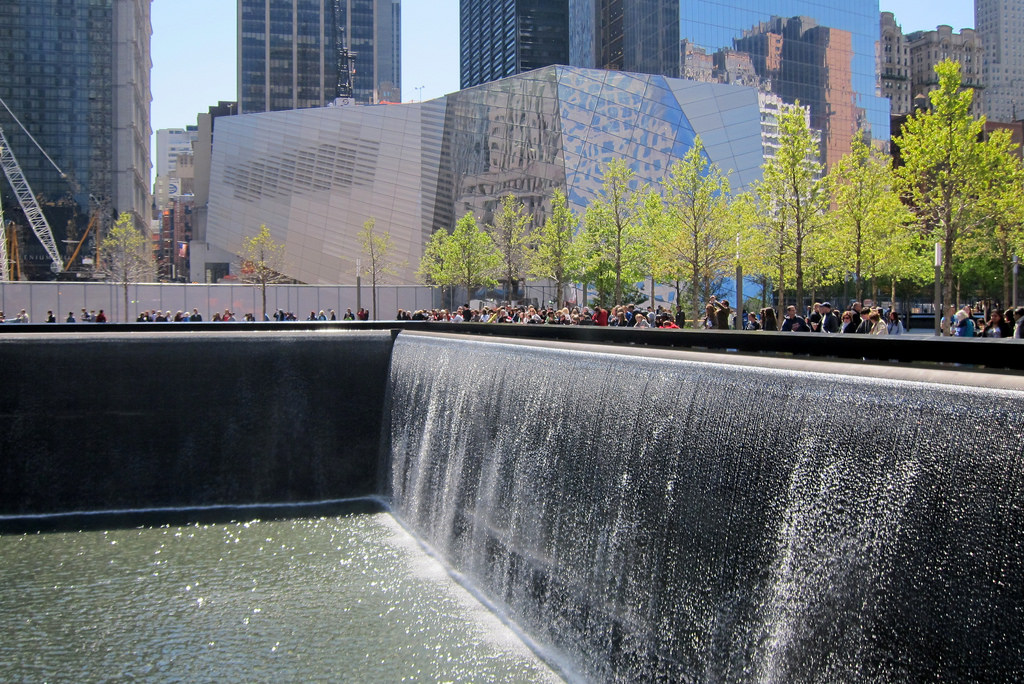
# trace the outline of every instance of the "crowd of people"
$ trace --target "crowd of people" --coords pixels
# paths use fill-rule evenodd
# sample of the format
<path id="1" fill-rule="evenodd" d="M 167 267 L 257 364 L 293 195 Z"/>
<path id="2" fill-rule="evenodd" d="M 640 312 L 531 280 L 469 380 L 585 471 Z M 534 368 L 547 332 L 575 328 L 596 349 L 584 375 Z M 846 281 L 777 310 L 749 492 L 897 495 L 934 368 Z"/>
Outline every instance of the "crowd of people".
<path id="1" fill-rule="evenodd" d="M 505 306 L 472 308 L 467 304 L 452 310 L 442 309 L 398 310 L 397 320 L 427 321 L 575 325 L 652 328 L 683 328 L 688 326 L 684 312 L 677 309 L 674 314 L 660 306 L 653 308 L 630 304 L 609 309 L 600 306 L 588 307 L 538 308 L 534 306 Z M 787 306 L 780 322 L 773 308 L 768 307 L 757 312 L 741 313 L 744 330 L 844 334 L 901 335 L 907 331 L 902 316 L 895 310 L 864 306 L 859 302 L 852 302 L 849 308 L 837 313 L 828 301 L 813 304 L 807 312 L 800 313 L 794 305 Z M 942 332 L 946 336 L 1024 338 L 1024 307 L 1002 311 L 993 308 L 986 316 L 977 317 L 968 304 L 959 310 L 951 307 L 942 320 Z M 730 307 L 729 302 L 712 297 L 705 307 L 704 316 L 696 327 L 707 329 L 733 329 L 737 312 Z"/>
<path id="2" fill-rule="evenodd" d="M 467 303 L 451 311 L 443 309 L 398 310 L 396 320 L 596 326 L 680 329 L 688 326 L 682 309 L 672 312 L 661 306 L 654 308 L 631 304 L 607 308 L 600 306 L 565 306 L 561 308 L 512 305 L 472 308 Z M 771 306 L 758 311 L 738 313 L 726 301 L 711 297 L 705 307 L 704 316 L 696 327 L 710 330 L 734 329 L 736 315 L 741 315 L 744 330 L 844 334 L 901 335 L 907 331 L 899 312 L 852 302 L 849 308 L 837 313 L 828 301 L 816 303 L 805 312 L 799 312 L 794 305 L 787 306 L 781 322 Z M 957 337 L 1024 338 L 1024 307 L 1002 310 L 992 308 L 979 317 L 969 304 L 961 308 L 949 307 L 940 321 L 942 334 Z M 205 319 L 194 307 L 191 312 L 147 310 L 137 315 L 136 322 L 201 322 Z M 107 323 L 105 312 L 82 308 L 79 315 L 70 310 L 62 322 L 69 323 L 84 322 Z M 310 312 L 307 321 L 337 321 L 338 317 L 333 309 Z M 347 308 L 341 319 L 351 321 L 369 321 L 370 312 L 359 306 L 357 313 Z M 229 307 L 211 316 L 211 322 L 233 322 L 239 320 Z M 24 308 L 14 317 L 8 320 L 0 310 L 0 323 L 30 323 L 30 317 Z M 301 321 L 294 313 L 278 309 L 272 316 L 273 321 Z M 52 311 L 47 311 L 46 323 L 59 322 Z M 257 318 L 248 312 L 241 320 L 253 323 Z M 263 321 L 269 321 L 272 317 L 264 315 Z"/>

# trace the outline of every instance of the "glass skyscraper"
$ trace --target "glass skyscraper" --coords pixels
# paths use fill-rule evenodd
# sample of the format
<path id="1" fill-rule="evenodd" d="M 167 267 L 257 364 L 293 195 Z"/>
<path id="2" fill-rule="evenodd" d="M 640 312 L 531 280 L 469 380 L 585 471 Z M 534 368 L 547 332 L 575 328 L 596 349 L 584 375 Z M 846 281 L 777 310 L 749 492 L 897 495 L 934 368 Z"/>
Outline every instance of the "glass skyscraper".
<path id="1" fill-rule="evenodd" d="M 460 0 L 460 75 L 461 87 L 466 88 L 549 65 L 569 64 L 568 7 L 567 0 Z"/>
<path id="2" fill-rule="evenodd" d="M 248 113 L 325 106 L 339 96 L 339 88 L 350 80 L 355 101 L 361 103 L 400 102 L 400 0 L 238 0 L 238 80 L 240 113 Z M 355 73 L 350 75 L 341 50 L 345 49 L 354 54 Z"/>
<path id="3" fill-rule="evenodd" d="M 0 5 L 0 97 L 69 178 L 64 180 L 4 108 L 0 108 L 0 124 L 34 194 L 43 198 L 41 205 L 59 245 L 65 238 L 75 238 L 88 220 L 91 196 L 107 203 L 111 211 L 133 213 L 139 226 L 148 224 L 150 209 L 150 35 L 150 0 L 4 0 Z M 49 258 L 29 229 L 7 181 L 0 181 L 5 218 L 25 225 L 19 232 L 21 259 L 30 276 L 49 278 Z"/>
<path id="4" fill-rule="evenodd" d="M 821 132 L 823 158 L 830 166 L 850 149 L 850 141 L 862 127 L 877 141 L 889 138 L 888 101 L 878 96 L 875 51 L 879 36 L 879 9 L 877 1 L 833 4 L 812 0 L 570 0 L 570 63 L 580 66 L 664 74 L 693 80 L 753 86 L 809 108 L 812 126 Z"/>

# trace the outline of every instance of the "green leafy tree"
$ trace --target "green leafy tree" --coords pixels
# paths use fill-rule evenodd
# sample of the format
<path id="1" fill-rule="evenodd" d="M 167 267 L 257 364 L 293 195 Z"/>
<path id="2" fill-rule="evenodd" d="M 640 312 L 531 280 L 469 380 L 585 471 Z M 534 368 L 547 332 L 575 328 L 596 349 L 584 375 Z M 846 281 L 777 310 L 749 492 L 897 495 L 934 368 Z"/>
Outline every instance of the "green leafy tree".
<path id="1" fill-rule="evenodd" d="M 823 177 L 819 155 L 820 147 L 817 135 L 810 129 L 804 109 L 798 104 L 783 106 L 778 116 L 779 146 L 773 158 L 766 160 L 763 169 L 763 179 L 754 185 L 765 215 L 765 225 L 771 231 L 780 231 L 779 239 L 773 241 L 779 249 L 792 249 L 792 261 L 797 304 L 800 308 L 804 302 L 804 288 L 805 244 L 811 235 L 823 225 L 823 216 L 829 202 L 827 178 Z M 783 285 L 780 272 L 779 287 Z"/>
<path id="2" fill-rule="evenodd" d="M 252 285 L 261 291 L 262 315 L 266 318 L 267 307 L 266 302 L 266 294 L 267 286 L 276 283 L 284 282 L 288 279 L 283 275 L 285 250 L 283 245 L 276 242 L 272 237 L 266 225 L 261 225 L 257 235 L 243 237 L 240 255 L 241 265 L 241 280 Z"/>
<path id="3" fill-rule="evenodd" d="M 436 231 L 426 245 L 418 273 L 426 284 L 444 286 L 463 286 L 469 299 L 478 287 L 490 287 L 497 284 L 496 277 L 501 271 L 501 256 L 488 233 L 480 229 L 471 211 L 462 216 L 451 233 L 443 230 Z"/>
<path id="4" fill-rule="evenodd" d="M 581 260 L 576 240 L 576 236 L 579 220 L 569 207 L 564 191 L 555 189 L 551 202 L 551 214 L 542 226 L 533 231 L 533 244 L 527 251 L 528 272 L 531 277 L 552 280 L 555 285 L 556 301 L 560 303 L 565 301 L 565 287 L 575 277 L 579 275 L 581 268 Z"/>
<path id="5" fill-rule="evenodd" d="M 510 193 L 504 196 L 493 216 L 492 223 L 487 226 L 487 231 L 501 257 L 501 269 L 507 288 L 507 296 L 510 301 L 517 298 L 519 280 L 525 270 L 528 244 L 528 227 L 532 220 L 531 216 L 527 214 L 523 203 Z"/>
<path id="6" fill-rule="evenodd" d="M 673 163 L 664 181 L 666 212 L 665 229 L 656 250 L 659 255 L 659 273 L 676 282 L 677 301 L 681 301 L 681 281 L 688 281 L 691 309 L 695 323 L 702 318 L 705 304 L 734 265 L 736 229 L 729 215 L 730 183 L 718 166 L 710 162 L 699 136 L 683 159 Z"/>
<path id="7" fill-rule="evenodd" d="M 99 272 L 106 280 L 119 283 L 122 288 L 124 308 L 124 320 L 129 321 L 129 284 L 153 280 L 156 272 L 155 260 L 146 238 L 136 227 L 131 214 L 123 212 L 99 244 Z"/>
<path id="8" fill-rule="evenodd" d="M 1009 135 L 997 130 L 986 140 L 982 140 L 983 120 L 974 119 L 969 113 L 974 91 L 962 88 L 960 67 L 957 62 L 946 60 L 935 66 L 939 86 L 929 94 L 931 107 L 909 118 L 894 142 L 899 148 L 904 165 L 896 170 L 897 187 L 912 207 L 920 223 L 933 239 L 943 245 L 942 282 L 942 304 L 953 304 L 954 267 L 960 241 L 988 222 L 996 202 L 992 201 L 990 175 L 1008 167 L 1006 159 L 1014 154 Z"/>
<path id="9" fill-rule="evenodd" d="M 861 135 L 853 140 L 851 151 L 834 165 L 830 173 L 830 185 L 833 201 L 833 210 L 830 214 L 829 244 L 841 256 L 836 267 L 843 272 L 853 272 L 856 300 L 863 300 L 865 263 L 892 263 L 878 250 L 899 249 L 904 246 L 904 240 L 891 238 L 897 232 L 908 238 L 913 217 L 894 189 L 894 179 L 890 157 L 865 143 Z"/>
<path id="10" fill-rule="evenodd" d="M 365 222 L 359 234 L 359 239 L 365 259 L 362 271 L 371 281 L 372 316 L 376 321 L 379 303 L 377 289 L 379 284 L 383 284 L 397 273 L 395 264 L 391 256 L 393 244 L 389 231 L 377 231 L 375 227 L 375 219 L 371 217 Z"/>
<path id="11" fill-rule="evenodd" d="M 613 301 L 616 305 L 623 303 L 624 284 L 640 281 L 647 272 L 647 253 L 650 247 L 649 242 L 643 231 L 642 210 L 646 188 L 632 188 L 635 183 L 635 174 L 621 159 L 613 159 L 605 169 L 602 188 L 598 196 L 588 207 L 584 217 L 583 243 L 587 254 L 585 269 L 591 282 L 596 282 L 600 293 L 604 283 L 609 284 Z"/>

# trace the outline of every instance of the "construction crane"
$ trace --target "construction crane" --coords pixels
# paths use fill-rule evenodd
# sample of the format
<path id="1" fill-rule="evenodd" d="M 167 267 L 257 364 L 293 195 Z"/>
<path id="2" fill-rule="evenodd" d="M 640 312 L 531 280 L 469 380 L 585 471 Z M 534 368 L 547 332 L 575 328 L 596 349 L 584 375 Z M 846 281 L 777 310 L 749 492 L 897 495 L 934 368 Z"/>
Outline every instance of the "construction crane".
<path id="1" fill-rule="evenodd" d="M 30 187 L 1 127 L 0 128 L 0 164 L 34 233 L 51 259 L 51 269 L 55 274 L 64 270 L 64 265 L 51 229 Z M 0 102 L 14 120 L 43 153 L 63 177 L 67 177 L 25 128 L 4 101 L 0 98 Z M 9 279 L 6 242 L 6 234 L 3 243 L 3 268 L 2 277 L 5 281 Z"/>

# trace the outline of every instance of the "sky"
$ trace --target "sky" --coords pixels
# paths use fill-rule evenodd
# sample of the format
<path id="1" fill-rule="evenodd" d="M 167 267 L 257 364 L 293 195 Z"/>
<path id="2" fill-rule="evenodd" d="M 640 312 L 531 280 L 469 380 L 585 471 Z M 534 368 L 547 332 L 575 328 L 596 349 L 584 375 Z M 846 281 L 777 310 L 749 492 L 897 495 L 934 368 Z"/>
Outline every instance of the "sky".
<path id="1" fill-rule="evenodd" d="M 196 123 L 196 116 L 221 100 L 236 100 L 236 0 L 152 0 L 152 129 L 179 128 Z M 433 99 L 459 89 L 459 0 L 402 0 L 402 92 L 404 101 Z M 956 30 L 973 26 L 973 3 L 962 0 L 880 0 L 880 11 L 892 11 L 905 33 L 917 30 L 931 30 L 941 23 L 950 25 Z"/>

